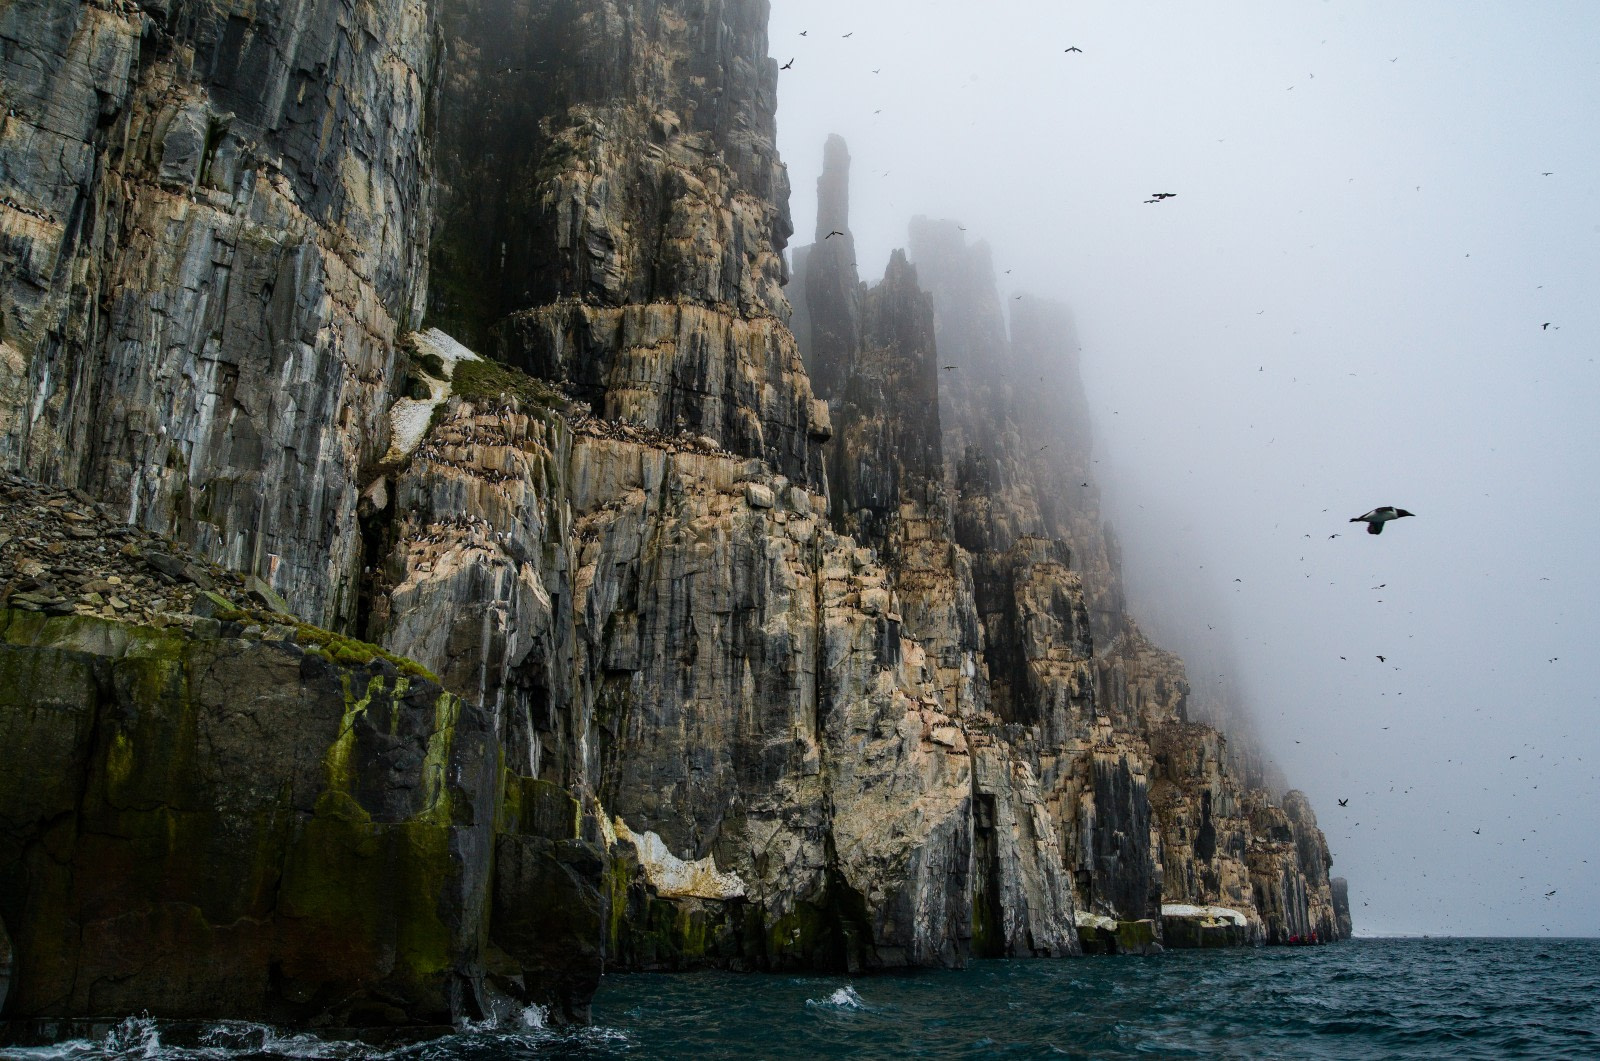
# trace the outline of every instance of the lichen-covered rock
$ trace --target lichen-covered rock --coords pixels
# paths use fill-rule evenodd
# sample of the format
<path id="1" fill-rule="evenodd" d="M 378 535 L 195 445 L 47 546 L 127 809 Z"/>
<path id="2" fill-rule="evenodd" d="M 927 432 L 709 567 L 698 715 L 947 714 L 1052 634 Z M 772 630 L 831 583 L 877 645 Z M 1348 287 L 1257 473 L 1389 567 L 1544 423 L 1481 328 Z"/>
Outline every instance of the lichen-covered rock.
<path id="1" fill-rule="evenodd" d="M 365 665 L 335 663 L 278 630 L 245 637 L 241 624 L 211 624 L 212 632 L 164 631 L 95 618 L 0 611 L 0 738 L 34 767 L 0 779 L 0 919 L 15 927 L 17 961 L 27 974 L 14 983 L 7 1015 L 18 1018 L 127 1013 L 364 1025 L 448 1021 L 472 1012 L 482 974 L 481 921 L 498 787 L 494 721 L 426 680 L 405 676 L 380 657 Z"/>

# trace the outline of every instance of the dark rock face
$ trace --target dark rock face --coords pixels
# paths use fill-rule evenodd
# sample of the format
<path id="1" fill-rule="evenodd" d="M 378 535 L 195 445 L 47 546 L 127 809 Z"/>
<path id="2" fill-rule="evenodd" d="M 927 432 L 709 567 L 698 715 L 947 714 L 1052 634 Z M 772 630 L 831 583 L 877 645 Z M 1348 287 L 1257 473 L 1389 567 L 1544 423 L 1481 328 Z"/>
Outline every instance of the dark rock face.
<path id="1" fill-rule="evenodd" d="M 1336 930 L 1335 938 L 1342 940 L 1352 938 L 1353 924 L 1349 905 L 1348 884 L 1344 878 L 1333 878 L 1330 883 Z"/>
<path id="2" fill-rule="evenodd" d="M 32 778 L 7 771 L 0 833 L 4 921 L 16 927 L 17 964 L 28 972 L 13 985 L 6 1013 L 13 1018 L 149 1012 L 173 1018 L 229 1014 L 248 1019 L 339 1024 L 445 1023 L 473 1009 L 482 975 L 480 933 L 498 782 L 492 721 L 429 682 L 407 678 L 380 660 L 361 668 L 335 664 L 290 642 L 135 628 L 102 619 L 6 611 L 0 621 L 0 723 L 6 743 L 35 765 Z"/>
<path id="3" fill-rule="evenodd" d="M 774 148 L 777 62 L 767 57 L 765 0 L 648 0 L 641 2 L 535 0 L 511 13 L 502 2 L 447 0 L 444 17 L 449 51 L 443 63 L 440 144 L 442 202 L 434 242 L 431 317 L 470 343 L 538 376 L 562 381 L 603 416 L 666 432 L 708 436 L 735 453 L 763 458 L 794 481 L 820 487 L 823 475 L 815 443 L 829 433 L 788 330 L 782 252 L 790 233 L 787 175 Z"/>

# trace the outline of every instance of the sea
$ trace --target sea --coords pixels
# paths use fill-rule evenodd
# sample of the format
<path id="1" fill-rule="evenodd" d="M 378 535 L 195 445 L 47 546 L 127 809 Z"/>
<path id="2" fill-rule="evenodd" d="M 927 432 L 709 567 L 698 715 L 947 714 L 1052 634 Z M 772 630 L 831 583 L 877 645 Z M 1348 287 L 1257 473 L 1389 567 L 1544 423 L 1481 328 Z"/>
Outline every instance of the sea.
<path id="1" fill-rule="evenodd" d="M 1172 951 L 1154 956 L 1045 961 L 981 961 L 963 970 L 859 978 L 711 973 L 607 976 L 595 1001 L 593 1025 L 577 1029 L 551 1029 L 536 1008 L 509 1012 L 496 1026 L 466 1027 L 441 1038 L 386 1049 L 245 1023 L 225 1022 L 197 1028 L 131 1016 L 102 1039 L 68 1041 L 42 1047 L 0 1050 L 6 1061 L 117 1059 L 409 1059 L 441 1061 L 495 1061 L 499 1059 L 1140 1058 L 1600 1058 L 1600 939 L 1363 939 L 1330 946 L 1220 951 Z"/>

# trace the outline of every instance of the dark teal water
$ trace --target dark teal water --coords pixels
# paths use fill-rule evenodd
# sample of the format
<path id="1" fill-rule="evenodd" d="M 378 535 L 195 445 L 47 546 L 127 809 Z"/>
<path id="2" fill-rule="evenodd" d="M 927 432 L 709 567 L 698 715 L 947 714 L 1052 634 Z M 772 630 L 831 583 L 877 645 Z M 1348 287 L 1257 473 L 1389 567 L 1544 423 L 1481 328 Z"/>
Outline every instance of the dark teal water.
<path id="1" fill-rule="evenodd" d="M 5 1054 L 34 1061 L 58 1059 L 190 1058 L 223 1061 L 287 1058 L 408 1058 L 455 1061 L 525 1058 L 583 1059 L 852 1058 L 1600 1058 L 1600 940 L 1369 940 L 1327 947 L 1220 952 L 1171 952 L 1154 958 L 1109 958 L 1046 962 L 981 962 L 964 971 L 855 979 L 714 974 L 608 977 L 595 1003 L 595 1027 L 574 1031 L 543 1030 L 534 1013 L 519 1014 L 502 1030 L 476 1030 L 388 1051 L 241 1024 L 217 1026 L 206 1040 L 177 1045 L 156 1021 L 129 1021 L 110 1038 Z"/>

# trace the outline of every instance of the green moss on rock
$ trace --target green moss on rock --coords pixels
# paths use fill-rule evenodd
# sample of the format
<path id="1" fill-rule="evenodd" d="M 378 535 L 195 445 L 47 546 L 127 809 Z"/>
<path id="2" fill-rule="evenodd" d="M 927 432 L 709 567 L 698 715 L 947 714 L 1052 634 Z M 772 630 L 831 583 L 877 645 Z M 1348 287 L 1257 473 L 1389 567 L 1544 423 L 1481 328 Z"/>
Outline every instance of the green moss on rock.
<path id="1" fill-rule="evenodd" d="M 513 401 L 526 411 L 561 409 L 566 402 L 557 391 L 545 382 L 503 365 L 487 360 L 461 360 L 456 363 L 452 380 L 452 393 L 467 401 L 492 403 Z"/>

